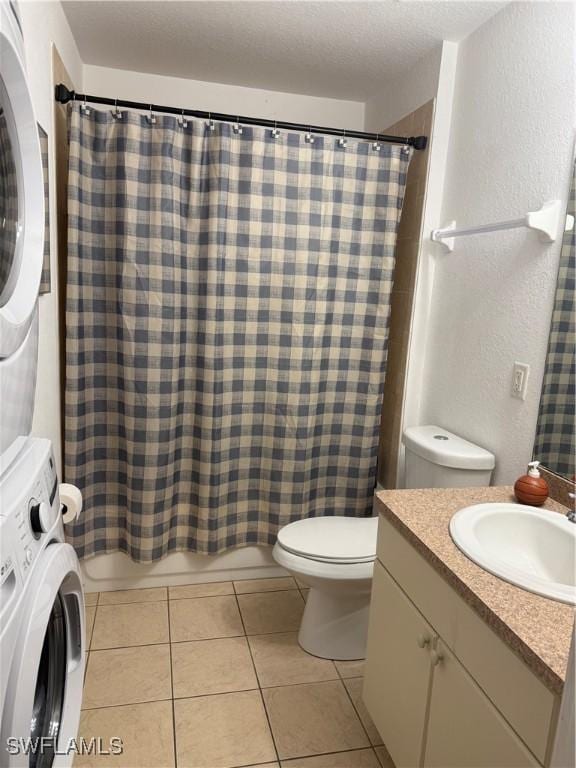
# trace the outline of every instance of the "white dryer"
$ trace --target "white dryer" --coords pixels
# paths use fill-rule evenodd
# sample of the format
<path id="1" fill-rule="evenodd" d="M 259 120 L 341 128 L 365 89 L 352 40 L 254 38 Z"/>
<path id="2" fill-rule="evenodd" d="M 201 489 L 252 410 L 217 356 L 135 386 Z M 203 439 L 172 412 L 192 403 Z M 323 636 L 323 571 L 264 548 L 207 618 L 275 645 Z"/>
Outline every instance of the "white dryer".
<path id="1" fill-rule="evenodd" d="M 15 3 L 10 0 L 0 0 L 0 401 L 2 409 L 0 425 L 0 454 L 7 450 L 18 436 L 30 434 L 31 429 L 36 377 L 38 328 L 37 301 L 42 269 L 44 224 L 44 203 L 43 176 L 38 131 L 26 77 L 22 34 Z"/>
<path id="2" fill-rule="evenodd" d="M 79 723 L 85 662 L 84 604 L 79 562 L 72 547 L 65 543 L 55 467 L 50 440 L 27 437 L 18 439 L 18 448 L 9 464 L 0 468 L 0 702 L 0 766 L 39 768 L 72 765 L 74 754 L 69 748 L 76 736 Z"/>

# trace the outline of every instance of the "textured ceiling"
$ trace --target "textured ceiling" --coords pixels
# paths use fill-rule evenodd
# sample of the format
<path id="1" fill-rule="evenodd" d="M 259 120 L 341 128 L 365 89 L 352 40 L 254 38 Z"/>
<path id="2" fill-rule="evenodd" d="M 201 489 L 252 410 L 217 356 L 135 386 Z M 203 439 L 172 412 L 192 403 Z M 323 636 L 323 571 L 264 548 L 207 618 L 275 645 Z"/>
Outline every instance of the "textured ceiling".
<path id="1" fill-rule="evenodd" d="M 378 2 L 301 2 L 295 1 L 251 2 L 180 2 L 145 0 L 118 1 L 64 0 L 63 5 L 83 60 L 89 64 L 281 91 L 363 101 L 377 92 L 383 80 L 400 74 L 444 40 L 459 41 L 504 6 L 504 2 L 405 2 L 401 0 L 382 0 Z"/>

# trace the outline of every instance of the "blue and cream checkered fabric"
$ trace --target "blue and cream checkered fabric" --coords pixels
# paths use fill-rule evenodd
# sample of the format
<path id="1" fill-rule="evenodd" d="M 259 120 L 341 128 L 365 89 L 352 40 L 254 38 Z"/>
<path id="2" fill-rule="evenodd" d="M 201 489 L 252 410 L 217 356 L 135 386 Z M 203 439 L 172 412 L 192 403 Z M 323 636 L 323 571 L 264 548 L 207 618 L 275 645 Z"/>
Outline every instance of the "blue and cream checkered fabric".
<path id="1" fill-rule="evenodd" d="M 572 479 L 576 473 L 575 403 L 576 397 L 576 361 L 575 357 L 576 325 L 576 229 L 565 232 L 562 246 L 554 307 L 552 317 L 548 351 L 539 412 L 537 431 L 533 455 L 548 468 Z M 567 212 L 576 217 L 576 164 L 573 173 L 571 189 Z"/>
<path id="2" fill-rule="evenodd" d="M 215 130 L 194 119 L 183 128 L 173 116 L 157 116 L 154 125 L 142 114 L 91 110 L 87 115 L 75 104 L 70 111 L 66 407 L 66 479 L 83 489 L 85 509 L 70 538 L 81 557 L 119 550 L 140 561 L 156 560 L 177 549 L 211 554 L 249 544 L 273 544 L 279 527 L 306 516 L 343 514 L 361 516 L 371 513 L 386 358 L 395 243 L 410 155 L 399 146 L 384 145 L 379 153 L 367 142 L 351 142 L 343 149 L 335 138 L 319 137 L 310 145 L 301 134 L 284 133 L 275 139 L 267 129 L 217 124 Z"/>

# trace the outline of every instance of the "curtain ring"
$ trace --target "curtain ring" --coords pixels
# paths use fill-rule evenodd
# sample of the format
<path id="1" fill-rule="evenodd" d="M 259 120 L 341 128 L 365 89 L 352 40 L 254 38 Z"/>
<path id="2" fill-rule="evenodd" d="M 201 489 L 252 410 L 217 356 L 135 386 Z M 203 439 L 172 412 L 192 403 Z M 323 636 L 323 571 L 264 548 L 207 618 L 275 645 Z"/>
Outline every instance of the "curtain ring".
<path id="1" fill-rule="evenodd" d="M 206 123 L 207 128 L 211 131 L 215 131 L 215 124 L 213 120 L 212 122 L 211 116 L 211 112 L 208 112 L 208 120 Z"/>
<path id="2" fill-rule="evenodd" d="M 114 105 L 114 110 L 113 115 L 116 119 L 120 119 L 122 118 L 122 114 L 121 110 L 118 109 L 118 100 L 119 99 L 115 98 Z"/>
<path id="3" fill-rule="evenodd" d="M 237 121 L 233 125 L 233 129 L 234 133 L 240 135 L 243 133 L 243 129 L 239 122 L 239 116 L 237 116 Z"/>
<path id="4" fill-rule="evenodd" d="M 346 131 L 343 128 L 343 134 L 341 138 L 340 138 L 338 142 L 340 147 L 345 148 L 347 147 Z"/>
<path id="5" fill-rule="evenodd" d="M 187 127 L 188 123 L 184 115 L 184 110 L 182 110 L 182 114 L 178 121 L 180 126 L 184 129 Z"/>
<path id="6" fill-rule="evenodd" d="M 310 144 L 314 144 L 315 139 L 312 133 L 312 129 L 310 125 L 309 128 L 308 132 L 305 136 L 305 141 Z"/>
<path id="7" fill-rule="evenodd" d="M 376 134 L 376 140 L 373 142 L 372 147 L 373 151 L 375 151 L 379 152 L 381 149 L 381 145 L 379 142 L 379 134 Z"/>
<path id="8" fill-rule="evenodd" d="M 89 115 L 90 113 L 90 109 L 87 105 L 86 96 L 85 94 L 84 97 L 83 103 L 81 106 L 81 110 L 84 114 Z"/>
<path id="9" fill-rule="evenodd" d="M 148 120 L 150 124 L 154 125 L 156 122 L 156 118 L 152 111 L 152 104 L 150 104 L 149 107 L 149 111 Z"/>
<path id="10" fill-rule="evenodd" d="M 275 119 L 274 123 L 274 127 L 271 132 L 271 136 L 274 138 L 275 138 L 279 137 L 280 133 L 279 129 L 277 127 L 277 122 Z"/>

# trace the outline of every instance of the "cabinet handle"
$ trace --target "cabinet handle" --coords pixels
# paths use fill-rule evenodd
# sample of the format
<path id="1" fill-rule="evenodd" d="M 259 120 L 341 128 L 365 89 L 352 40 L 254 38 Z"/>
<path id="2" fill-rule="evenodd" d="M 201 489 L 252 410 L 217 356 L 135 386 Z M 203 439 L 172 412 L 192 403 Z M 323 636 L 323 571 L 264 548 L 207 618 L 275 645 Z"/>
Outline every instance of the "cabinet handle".
<path id="1" fill-rule="evenodd" d="M 417 641 L 418 646 L 423 649 L 429 645 L 431 641 L 431 637 L 428 635 L 423 633 L 418 636 Z"/>
<path id="2" fill-rule="evenodd" d="M 435 666 L 439 665 L 443 660 L 444 658 L 443 654 L 439 651 L 433 650 L 431 654 L 432 665 Z"/>

